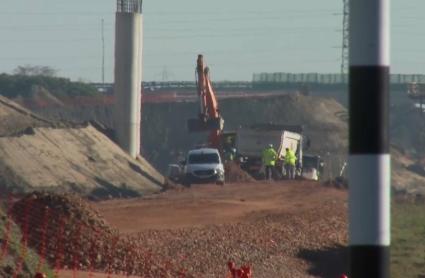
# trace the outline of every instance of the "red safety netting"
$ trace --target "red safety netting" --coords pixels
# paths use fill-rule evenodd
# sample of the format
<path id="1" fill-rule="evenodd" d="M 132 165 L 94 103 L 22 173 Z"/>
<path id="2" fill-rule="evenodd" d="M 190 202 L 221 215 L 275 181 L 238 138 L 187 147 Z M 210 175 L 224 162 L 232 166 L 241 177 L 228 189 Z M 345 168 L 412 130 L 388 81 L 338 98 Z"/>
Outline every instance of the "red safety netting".
<path id="1" fill-rule="evenodd" d="M 99 214 L 80 198 L 72 195 L 44 193 L 34 193 L 24 196 L 14 196 L 10 194 L 3 194 L 0 198 L 0 207 L 3 214 L 0 224 L 0 235 L 1 239 L 0 254 L 0 263 L 13 257 L 12 269 L 9 269 L 8 277 L 18 277 L 24 273 L 29 273 L 27 263 L 29 256 L 33 256 L 34 252 L 38 254 L 37 259 L 33 266 L 32 271 L 37 272 L 38 277 L 43 274 L 47 265 L 57 277 L 63 270 L 71 271 L 73 276 L 77 278 L 81 271 L 88 272 L 90 278 L 92 273 L 97 272 L 104 273 L 106 277 L 113 277 L 117 275 L 143 277 L 198 277 L 183 268 L 179 262 L 183 262 L 185 257 L 177 258 L 173 261 L 161 259 L 151 250 L 138 243 L 136 238 L 126 235 L 122 235 L 107 224 Z M 243 267 L 236 269 L 233 264 L 233 268 L 229 268 L 231 276 L 228 278 L 252 278 L 250 267 Z"/>

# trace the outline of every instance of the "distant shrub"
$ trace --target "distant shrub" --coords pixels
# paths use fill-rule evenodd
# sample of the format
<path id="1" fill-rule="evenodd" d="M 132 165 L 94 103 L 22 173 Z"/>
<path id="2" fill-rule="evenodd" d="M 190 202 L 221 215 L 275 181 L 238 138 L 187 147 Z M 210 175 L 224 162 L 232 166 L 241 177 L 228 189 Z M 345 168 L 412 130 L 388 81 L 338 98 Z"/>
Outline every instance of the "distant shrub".
<path id="1" fill-rule="evenodd" d="M 86 83 L 78 82 L 74 82 L 66 78 L 62 78 L 50 76 L 38 75 L 27 75 L 17 74 L 13 75 L 7 74 L 0 74 L 0 95 L 2 95 L 10 98 L 14 98 L 19 96 L 26 97 L 31 97 L 35 92 L 33 88 L 38 87 L 44 89 L 54 96 L 61 97 L 86 96 L 93 96 L 99 94 L 94 86 Z"/>

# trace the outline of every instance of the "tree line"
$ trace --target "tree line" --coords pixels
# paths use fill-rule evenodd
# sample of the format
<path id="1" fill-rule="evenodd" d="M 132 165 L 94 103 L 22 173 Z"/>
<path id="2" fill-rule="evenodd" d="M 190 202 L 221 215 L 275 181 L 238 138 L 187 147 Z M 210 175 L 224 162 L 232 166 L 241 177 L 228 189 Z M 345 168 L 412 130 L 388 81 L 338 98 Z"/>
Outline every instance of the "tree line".
<path id="1" fill-rule="evenodd" d="M 89 84 L 82 82 L 74 82 L 67 78 L 57 77 L 57 71 L 47 66 L 18 66 L 13 72 L 13 74 L 4 73 L 0 74 L 0 95 L 2 95 L 10 98 L 23 97 L 31 97 L 38 91 L 43 90 L 57 97 L 88 96 L 93 95 L 97 95 L 98 93 L 95 87 Z"/>

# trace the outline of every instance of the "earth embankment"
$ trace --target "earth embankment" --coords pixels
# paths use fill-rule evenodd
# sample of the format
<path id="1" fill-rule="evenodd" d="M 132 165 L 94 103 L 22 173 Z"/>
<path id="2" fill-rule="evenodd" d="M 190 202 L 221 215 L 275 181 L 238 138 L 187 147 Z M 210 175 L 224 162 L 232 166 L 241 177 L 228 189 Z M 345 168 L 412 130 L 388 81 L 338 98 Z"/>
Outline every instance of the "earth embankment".
<path id="1" fill-rule="evenodd" d="M 160 191 L 164 181 L 163 177 L 144 159 L 135 160 L 130 157 L 105 135 L 89 124 L 72 125 L 45 119 L 4 98 L 0 98 L 0 185 L 2 190 L 18 193 L 36 190 L 63 191 L 69 191 L 93 198 L 128 197 L 133 197 Z"/>

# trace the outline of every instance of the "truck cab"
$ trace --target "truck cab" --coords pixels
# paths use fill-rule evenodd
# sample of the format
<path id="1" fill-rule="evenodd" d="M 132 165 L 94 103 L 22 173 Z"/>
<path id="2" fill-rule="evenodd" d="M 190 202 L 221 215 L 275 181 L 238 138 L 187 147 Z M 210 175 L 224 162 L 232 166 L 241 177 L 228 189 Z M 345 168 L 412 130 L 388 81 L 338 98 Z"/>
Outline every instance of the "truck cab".
<path id="1" fill-rule="evenodd" d="M 197 183 L 207 183 L 214 182 L 220 185 L 224 185 L 225 181 L 224 172 L 224 167 L 218 150 L 213 148 L 201 148 L 197 149 L 191 150 L 188 153 L 184 162 L 183 175 L 184 173 L 183 183 L 187 186 Z"/>

